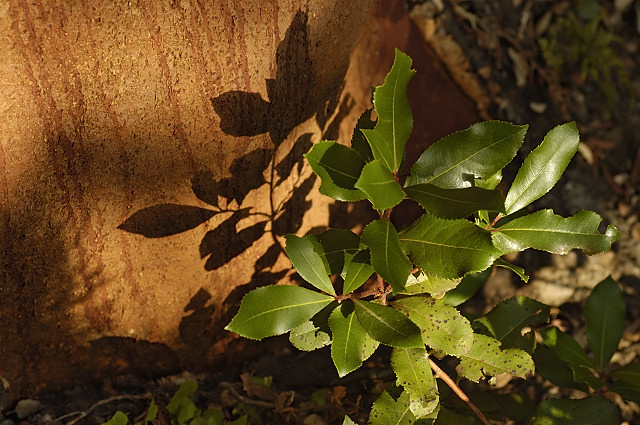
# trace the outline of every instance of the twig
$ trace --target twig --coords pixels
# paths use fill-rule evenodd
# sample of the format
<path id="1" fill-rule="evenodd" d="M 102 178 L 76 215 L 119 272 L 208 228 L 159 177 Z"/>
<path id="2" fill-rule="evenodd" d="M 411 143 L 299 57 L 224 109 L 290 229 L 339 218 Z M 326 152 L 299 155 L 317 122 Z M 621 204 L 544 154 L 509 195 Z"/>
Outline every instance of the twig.
<path id="1" fill-rule="evenodd" d="M 143 395 L 120 395 L 101 400 L 97 402 L 84 411 L 80 411 L 69 413 L 54 419 L 53 423 L 59 423 L 66 418 L 71 416 L 78 415 L 76 418 L 66 423 L 65 425 L 73 425 L 84 418 L 88 416 L 92 411 L 101 406 L 115 401 L 124 400 L 131 400 L 150 399 L 152 395 L 148 393 Z"/>
<path id="2" fill-rule="evenodd" d="M 233 386 L 233 385 L 227 382 L 222 382 L 218 385 L 221 387 L 229 390 L 234 398 L 244 403 L 261 407 L 276 408 L 274 403 L 258 400 L 254 400 L 246 397 L 238 393 L 236 389 Z"/>
<path id="3" fill-rule="evenodd" d="M 487 425 L 491 425 L 490 423 L 480 410 L 473 403 L 458 385 L 429 357 L 429 360 L 431 367 L 435 372 L 437 377 L 443 380 L 454 392 L 461 400 L 465 402 L 470 409 L 480 420 L 483 424 Z"/>

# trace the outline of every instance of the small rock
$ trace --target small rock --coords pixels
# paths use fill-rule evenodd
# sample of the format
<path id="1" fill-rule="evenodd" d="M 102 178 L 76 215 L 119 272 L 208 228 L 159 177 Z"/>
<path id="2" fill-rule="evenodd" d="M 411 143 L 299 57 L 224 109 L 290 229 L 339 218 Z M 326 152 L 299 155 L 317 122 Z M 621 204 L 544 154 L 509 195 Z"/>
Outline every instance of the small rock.
<path id="1" fill-rule="evenodd" d="M 634 240 L 639 241 L 640 241 L 640 222 L 638 222 L 634 224 L 631 230 L 631 235 Z"/>
<path id="2" fill-rule="evenodd" d="M 19 419 L 24 419 L 38 412 L 44 408 L 43 404 L 36 400 L 30 399 L 25 399 L 18 401 L 18 402 L 15 408 L 15 413 Z"/>
<path id="3" fill-rule="evenodd" d="M 311 414 L 304 419 L 303 424 L 306 425 L 326 425 L 326 423 L 319 415 L 315 414 Z"/>

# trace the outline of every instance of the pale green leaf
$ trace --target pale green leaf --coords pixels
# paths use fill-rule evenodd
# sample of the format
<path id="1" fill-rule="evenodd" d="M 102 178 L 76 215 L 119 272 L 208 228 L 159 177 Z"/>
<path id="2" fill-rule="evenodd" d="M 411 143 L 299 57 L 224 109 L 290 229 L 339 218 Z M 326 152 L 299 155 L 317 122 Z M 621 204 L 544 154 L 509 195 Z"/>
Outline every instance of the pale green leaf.
<path id="1" fill-rule="evenodd" d="M 427 416 L 435 410 L 439 403 L 439 395 L 437 385 L 431 369 L 427 352 L 425 347 L 408 349 L 406 348 L 395 348 L 392 352 L 390 362 L 397 379 L 397 385 L 403 387 L 405 392 L 409 395 L 409 406 L 411 411 L 416 418 L 421 418 Z"/>
<path id="2" fill-rule="evenodd" d="M 307 235 L 304 239 L 309 239 L 313 244 L 314 250 L 319 254 L 325 265 L 327 274 L 339 275 L 343 273 L 345 267 L 359 249 L 360 243 L 360 237 L 349 230 L 343 229 L 333 228 L 325 231 L 317 235 Z"/>
<path id="3" fill-rule="evenodd" d="M 342 377 L 360 367 L 365 360 L 369 357 L 378 345 L 376 341 L 372 340 L 359 323 L 354 312 L 354 306 L 352 302 L 342 302 L 338 308 L 334 309 L 329 318 L 329 324 L 332 333 L 331 354 L 339 376 Z"/>
<path id="4" fill-rule="evenodd" d="M 572 122 L 558 126 L 548 132 L 541 144 L 528 155 L 516 176 L 513 183 L 506 196 L 505 204 L 507 215 L 517 211 L 546 194 L 558 181 L 578 148 L 579 142 L 579 136 L 576 124 Z"/>
<path id="5" fill-rule="evenodd" d="M 420 334 L 420 329 L 410 320 L 403 314 L 390 307 L 371 302 L 359 300 L 355 300 L 355 310 L 358 321 L 367 333 L 374 339 L 383 344 L 394 347 L 411 348 L 423 347 L 423 343 Z"/>
<path id="6" fill-rule="evenodd" d="M 495 211 L 504 213 L 504 198 L 502 194 L 499 190 L 489 190 L 478 187 L 472 187 L 453 189 L 444 189 L 432 184 L 425 183 L 407 187 L 405 189 L 407 196 L 419 203 L 425 210 L 436 217 L 447 218 L 464 218 L 477 211 L 484 210 Z"/>
<path id="7" fill-rule="evenodd" d="M 357 289 L 368 280 L 374 272 L 374 268 L 371 264 L 370 253 L 368 249 L 366 250 L 362 250 L 355 254 L 347 266 L 344 278 L 343 293 L 346 294 L 350 293 Z"/>
<path id="8" fill-rule="evenodd" d="M 127 416 L 124 412 L 120 411 L 116 411 L 112 418 L 108 421 L 103 424 L 104 425 L 127 425 L 129 421 Z"/>
<path id="9" fill-rule="evenodd" d="M 370 146 L 361 130 L 366 129 L 370 130 L 374 128 L 376 123 L 370 119 L 373 109 L 367 109 L 358 120 L 352 136 L 351 145 L 352 149 L 359 153 L 366 163 L 374 159 Z"/>
<path id="10" fill-rule="evenodd" d="M 603 370 L 617 349 L 624 330 L 625 302 L 617 282 L 610 277 L 608 277 L 597 285 L 592 291 L 586 302 L 584 313 L 586 325 L 586 333 L 590 348 L 594 356 L 599 370 Z"/>
<path id="11" fill-rule="evenodd" d="M 460 279 L 446 279 L 424 273 L 422 270 L 413 274 L 408 277 L 405 289 L 402 293 L 405 294 L 420 294 L 427 293 L 435 297 L 436 297 L 449 291 L 456 287 L 460 283 Z"/>
<path id="12" fill-rule="evenodd" d="M 342 425 L 357 425 L 357 423 L 352 420 L 349 416 L 345 416 L 343 421 Z"/>
<path id="13" fill-rule="evenodd" d="M 295 235 L 290 234 L 286 236 L 286 245 L 285 250 L 297 272 L 304 279 L 320 290 L 330 294 L 335 294 L 335 290 L 331 281 L 328 276 L 327 270 L 321 257 L 314 249 L 313 243 L 308 238 L 301 238 Z"/>
<path id="14" fill-rule="evenodd" d="M 426 296 L 419 295 L 399 299 L 391 304 L 395 309 L 405 314 L 413 323 L 417 324 L 420 329 L 422 341 L 432 349 L 454 356 L 458 357 L 466 353 L 471 349 L 474 339 L 473 332 L 469 321 L 465 318 L 453 307 L 445 305 L 442 301 Z"/>
<path id="15" fill-rule="evenodd" d="M 579 344 L 573 337 L 561 331 L 555 327 L 542 329 L 539 331 L 545 344 L 554 350 L 558 357 L 568 364 L 573 371 L 573 375 L 575 382 L 584 383 L 595 389 L 599 389 L 603 384 L 597 376 L 596 366 Z"/>
<path id="16" fill-rule="evenodd" d="M 382 161 L 391 172 L 397 172 L 401 166 L 404 154 L 404 148 L 413 127 L 413 119 L 407 96 L 407 86 L 415 71 L 411 69 L 412 61 L 408 56 L 396 49 L 396 54 L 393 66 L 387 75 L 383 85 L 375 89 L 373 97 L 373 103 L 378 119 L 373 130 L 362 130 L 370 145 L 375 159 Z"/>
<path id="17" fill-rule="evenodd" d="M 430 183 L 442 188 L 454 189 L 472 186 L 474 179 L 489 179 L 512 161 L 523 142 L 528 126 L 519 126 L 499 121 L 488 121 L 475 124 L 465 130 L 450 134 L 429 147 L 414 164 L 404 186 L 411 186 L 423 183 Z"/>
<path id="18" fill-rule="evenodd" d="M 504 253 L 516 252 L 531 248 L 558 254 L 566 254 L 573 249 L 579 249 L 588 255 L 595 254 L 610 250 L 611 244 L 619 238 L 620 234 L 614 225 L 609 225 L 603 235 L 597 230 L 602 219 L 599 215 L 591 211 L 580 211 L 573 216 L 566 218 L 556 215 L 550 210 L 541 210 L 510 221 L 494 230 L 492 234 L 494 245 Z"/>
<path id="19" fill-rule="evenodd" d="M 298 349 L 304 351 L 312 351 L 331 344 L 331 332 L 328 323 L 328 319 L 330 314 L 338 305 L 337 301 L 333 301 L 310 319 L 297 326 L 290 332 L 289 337 L 290 342 Z"/>
<path id="20" fill-rule="evenodd" d="M 361 156 L 354 150 L 333 141 L 323 141 L 314 145 L 310 151 L 304 155 L 313 170 L 321 178 L 321 184 L 319 190 L 321 193 L 339 201 L 356 201 L 365 199 L 365 194 L 359 190 L 355 188 L 355 184 L 365 163 Z"/>
<path id="21" fill-rule="evenodd" d="M 502 373 L 507 373 L 524 379 L 526 375 L 534 373 L 534 366 L 533 361 L 530 355 L 524 351 L 518 349 L 510 348 L 503 350 L 500 349 L 500 344 L 496 339 L 480 334 L 475 333 L 473 344 L 469 351 L 461 357 L 461 360 L 457 368 L 458 374 L 465 377 L 470 380 L 477 382 L 484 376 L 495 376 Z"/>
<path id="22" fill-rule="evenodd" d="M 488 279 L 492 273 L 492 268 L 488 268 L 480 272 L 467 274 L 454 289 L 446 293 L 442 300 L 446 304 L 455 307 L 470 299 Z"/>
<path id="23" fill-rule="evenodd" d="M 507 269 L 515 273 L 526 283 L 528 282 L 529 278 L 524 269 L 524 268 L 518 266 L 508 262 L 502 258 L 497 258 L 493 265 Z"/>
<path id="24" fill-rule="evenodd" d="M 373 404 L 369 419 L 369 425 L 410 425 L 414 423 L 416 419 L 410 409 L 410 403 L 409 396 L 405 390 L 396 400 L 384 390 Z"/>
<path id="25" fill-rule="evenodd" d="M 175 415 L 178 414 L 180 409 L 185 406 L 185 400 L 192 401 L 188 398 L 192 395 L 197 391 L 198 385 L 197 381 L 192 380 L 188 380 L 183 382 L 180 386 L 176 392 L 171 398 L 169 402 L 166 407 L 169 412 Z"/>
<path id="26" fill-rule="evenodd" d="M 533 425 L 620 425 L 621 421 L 619 409 L 612 402 L 600 397 L 590 397 L 583 399 L 548 399 L 541 402 L 536 410 L 535 415 L 531 423 Z"/>
<path id="27" fill-rule="evenodd" d="M 412 224 L 411 226 L 400 233 L 400 243 L 403 249 L 408 253 L 414 264 L 428 273 L 444 278 L 455 279 L 463 276 L 471 272 L 481 271 L 489 267 L 501 253 L 493 246 L 489 232 L 466 220 L 446 220 L 438 218 L 426 213 Z"/>
<path id="28" fill-rule="evenodd" d="M 367 197 L 371 202 L 374 209 L 381 210 L 392 208 L 401 202 L 405 196 L 401 186 L 396 180 L 391 172 L 379 159 L 366 164 L 362 171 L 360 176 L 355 186 L 367 195 Z"/>
<path id="29" fill-rule="evenodd" d="M 382 219 L 373 221 L 367 225 L 362 234 L 362 242 L 370 248 L 371 262 L 376 272 L 386 281 L 391 285 L 394 291 L 399 292 L 403 290 L 409 275 L 412 269 L 412 264 L 401 249 L 396 229 L 389 220 Z"/>
<path id="30" fill-rule="evenodd" d="M 333 297 L 309 290 L 305 288 L 292 286 L 267 286 L 255 289 L 244 296 L 238 313 L 225 328 L 242 336 L 251 339 L 260 339 L 285 333 L 293 329 L 309 319 L 333 301 Z"/>

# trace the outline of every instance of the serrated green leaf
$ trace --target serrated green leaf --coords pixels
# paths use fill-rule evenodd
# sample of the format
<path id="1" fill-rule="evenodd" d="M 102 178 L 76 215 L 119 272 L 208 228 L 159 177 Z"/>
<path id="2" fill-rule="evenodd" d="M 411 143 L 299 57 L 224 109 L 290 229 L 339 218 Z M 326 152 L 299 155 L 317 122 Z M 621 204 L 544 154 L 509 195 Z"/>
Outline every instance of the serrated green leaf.
<path id="1" fill-rule="evenodd" d="M 367 333 L 374 339 L 382 343 L 393 347 L 410 348 L 422 347 L 423 343 L 420 334 L 420 329 L 410 320 L 403 314 L 390 307 L 371 302 L 359 300 L 355 300 L 355 311 L 358 321 Z"/>
<path id="2" fill-rule="evenodd" d="M 268 286 L 255 289 L 244 296 L 238 313 L 224 329 L 231 331 L 250 339 L 260 339 L 285 333 L 293 329 L 309 319 L 332 302 L 334 298 L 305 288 L 292 286 Z"/>
<path id="3" fill-rule="evenodd" d="M 345 416 L 343 421 L 342 425 L 357 425 L 349 416 Z"/>
<path id="4" fill-rule="evenodd" d="M 489 190 L 478 187 L 472 187 L 453 189 L 444 189 L 432 184 L 425 183 L 407 187 L 404 189 L 407 196 L 419 203 L 425 210 L 436 217 L 445 218 L 464 218 L 477 211 L 484 210 L 495 211 L 504 213 L 504 197 L 499 190 Z"/>
<path id="5" fill-rule="evenodd" d="M 352 136 L 351 145 L 352 149 L 359 153 L 366 163 L 373 161 L 374 157 L 370 146 L 361 130 L 366 129 L 372 130 L 377 122 L 371 121 L 372 108 L 365 111 L 358 120 Z"/>
<path id="6" fill-rule="evenodd" d="M 582 391 L 586 393 L 590 390 L 586 383 L 576 382 L 573 377 L 573 371 L 568 364 L 558 357 L 554 350 L 544 345 L 538 345 L 535 349 L 533 355 L 536 371 L 542 375 L 546 379 L 557 386 L 567 388 L 574 388 Z"/>
<path id="7" fill-rule="evenodd" d="M 373 103 L 378 119 L 373 130 L 361 130 L 369 143 L 375 159 L 382 161 L 391 172 L 396 172 L 400 169 L 404 154 L 404 148 L 413 127 L 413 119 L 407 96 L 407 86 L 415 71 L 411 69 L 412 60 L 405 54 L 396 49 L 394 64 L 386 77 L 383 85 L 376 88 L 373 97 Z"/>
<path id="8" fill-rule="evenodd" d="M 338 306 L 338 301 L 333 301 L 310 319 L 291 330 L 289 337 L 290 342 L 298 349 L 304 351 L 312 351 L 331 344 L 331 332 L 328 323 L 329 314 Z"/>
<path id="9" fill-rule="evenodd" d="M 520 267 L 508 262 L 502 258 L 497 258 L 493 265 L 496 266 L 508 269 L 516 274 L 526 283 L 528 282 L 529 278 L 524 269 Z"/>
<path id="10" fill-rule="evenodd" d="M 446 293 L 442 300 L 446 304 L 455 307 L 470 299 L 488 279 L 492 273 L 492 268 L 488 268 L 480 272 L 472 273 L 467 274 L 454 289 Z"/>
<path id="11" fill-rule="evenodd" d="M 373 404 L 369 419 L 369 425 L 410 425 L 414 423 L 416 419 L 410 409 L 410 402 L 408 393 L 404 392 L 395 400 L 387 391 L 383 391 Z"/>
<path id="12" fill-rule="evenodd" d="M 558 126 L 548 132 L 541 144 L 528 155 L 516 176 L 512 185 L 507 194 L 505 202 L 506 212 L 510 214 L 523 208 L 547 193 L 558 181 L 578 148 L 579 142 L 579 135 L 576 124 L 572 122 Z"/>
<path id="13" fill-rule="evenodd" d="M 368 249 L 362 250 L 355 254 L 347 266 L 344 278 L 343 293 L 346 294 L 350 293 L 357 289 L 368 280 L 375 271 L 371 264 L 370 253 Z"/>
<path id="14" fill-rule="evenodd" d="M 516 296 L 501 302 L 488 313 L 474 321 L 474 323 L 480 323 L 489 331 L 491 335 L 501 343 L 501 348 L 519 348 L 529 352 L 533 349 L 521 333 L 523 328 L 549 322 L 550 314 L 550 307 L 535 300 L 522 296 Z"/>
<path id="15" fill-rule="evenodd" d="M 414 349 L 400 348 L 393 349 L 390 360 L 392 368 L 397 378 L 397 385 L 402 386 L 404 390 L 409 396 L 409 407 L 411 411 L 416 418 L 421 418 L 427 416 L 435 410 L 439 403 L 439 395 L 437 385 L 431 369 L 426 349 L 423 347 Z"/>
<path id="16" fill-rule="evenodd" d="M 609 276 L 595 287 L 586 301 L 584 312 L 587 339 L 599 370 L 603 370 L 616 351 L 624 330 L 625 303 L 617 282 Z"/>
<path id="17" fill-rule="evenodd" d="M 354 150 L 333 141 L 323 141 L 314 145 L 310 151 L 304 155 L 315 174 L 319 176 L 321 180 L 319 191 L 323 194 L 340 201 L 358 201 L 366 198 L 366 195 L 354 186 L 360 175 L 360 173 L 365 164 L 363 158 Z"/>
<path id="18" fill-rule="evenodd" d="M 320 256 L 314 249 L 313 243 L 308 239 L 290 234 L 286 236 L 286 243 L 285 250 L 297 272 L 304 279 L 320 290 L 330 294 L 335 294 L 335 290 L 331 281 L 328 276 L 323 260 Z"/>
<path id="19" fill-rule="evenodd" d="M 610 250 L 612 244 L 620 237 L 620 233 L 613 225 L 609 225 L 604 234 L 599 234 L 598 227 L 602 219 L 599 215 L 591 211 L 580 211 L 573 216 L 566 218 L 556 215 L 550 210 L 542 210 L 513 220 L 495 229 L 492 235 L 494 245 L 505 254 L 520 251 L 530 248 L 558 254 L 566 254 L 573 249 L 579 249 L 588 256 Z"/>
<path id="20" fill-rule="evenodd" d="M 426 213 L 412 224 L 411 226 L 400 233 L 400 244 L 417 266 L 429 273 L 440 277 L 453 279 L 461 277 L 468 273 L 481 271 L 489 267 L 501 253 L 493 246 L 489 232 L 466 220 L 446 220 L 438 218 Z"/>
<path id="21" fill-rule="evenodd" d="M 371 262 L 376 272 L 386 281 L 390 284 L 394 291 L 399 292 L 403 290 L 407 279 L 412 269 L 412 264 L 401 249 L 396 229 L 389 220 L 382 219 L 373 221 L 365 227 L 360 240 L 370 248 Z"/>
<path id="22" fill-rule="evenodd" d="M 472 125 L 468 129 L 451 134 L 441 139 L 427 149 L 414 164 L 404 186 L 412 186 L 423 183 L 430 183 L 442 188 L 451 189 L 469 187 L 476 178 L 486 179 L 490 178 L 512 161 L 523 142 L 528 126 L 518 126 L 510 123 L 498 121 L 487 121 Z"/>
<path id="23" fill-rule="evenodd" d="M 420 329 L 422 340 L 426 345 L 435 350 L 458 357 L 466 353 L 471 349 L 474 339 L 473 333 L 470 323 L 453 307 L 445 305 L 442 301 L 426 296 L 412 296 L 405 298 L 401 298 L 394 302 L 392 306 L 409 317 L 413 323 L 417 324 Z"/>
<path id="24" fill-rule="evenodd" d="M 359 179 L 354 186 L 366 194 L 368 199 L 371 201 L 373 208 L 380 211 L 394 207 L 404 199 L 404 193 L 401 186 L 395 179 L 391 172 L 379 159 L 366 164 L 362 170 Z"/>
<path id="25" fill-rule="evenodd" d="M 536 410 L 535 416 L 531 422 L 531 425 L 620 425 L 621 421 L 619 409 L 609 401 L 600 397 L 590 397 L 588 398 L 575 400 L 569 399 L 548 399 L 541 402 Z"/>
<path id="26" fill-rule="evenodd" d="M 555 327 L 542 329 L 539 331 L 545 344 L 554 350 L 558 357 L 567 363 L 573 371 L 573 375 L 575 382 L 584 383 L 595 389 L 599 389 L 604 384 L 599 379 L 596 372 L 596 366 L 574 338 Z"/>
<path id="27" fill-rule="evenodd" d="M 500 349 L 500 344 L 496 339 L 480 334 L 474 334 L 474 340 L 471 349 L 465 354 L 461 356 L 461 360 L 457 368 L 458 374 L 465 377 L 470 380 L 477 382 L 484 376 L 495 376 L 502 373 L 507 373 L 524 379 L 526 375 L 534 373 L 534 366 L 533 361 L 530 355 L 524 351 L 518 349 L 510 348 L 503 350 Z"/>
<path id="28" fill-rule="evenodd" d="M 460 283 L 460 279 L 446 279 L 424 273 L 423 270 L 409 276 L 406 284 L 405 289 L 402 293 L 411 295 L 427 293 L 437 298 L 440 295 L 455 288 Z"/>
<path id="29" fill-rule="evenodd" d="M 354 255 L 358 252 L 360 244 L 360 237 L 349 230 L 343 229 L 333 228 L 325 231 L 317 235 L 307 235 L 304 239 L 309 239 L 312 243 L 315 251 L 319 254 L 325 265 L 328 274 L 339 275 L 343 273 L 345 267 Z"/>
<path id="30" fill-rule="evenodd" d="M 333 337 L 331 347 L 331 355 L 337 370 L 340 377 L 344 376 L 360 367 L 365 360 L 374 352 L 378 345 L 365 331 L 356 318 L 353 303 L 347 301 L 342 303 L 331 314 L 329 318 L 329 324 Z"/>

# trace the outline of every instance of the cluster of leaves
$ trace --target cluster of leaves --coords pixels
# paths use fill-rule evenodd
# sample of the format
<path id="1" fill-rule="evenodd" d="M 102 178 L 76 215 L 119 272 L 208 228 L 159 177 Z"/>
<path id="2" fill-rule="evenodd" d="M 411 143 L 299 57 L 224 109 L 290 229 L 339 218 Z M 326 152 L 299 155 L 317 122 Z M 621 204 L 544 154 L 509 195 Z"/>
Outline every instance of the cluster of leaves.
<path id="1" fill-rule="evenodd" d="M 396 50 L 396 59 L 382 86 L 374 90 L 373 103 L 377 120 L 373 122 L 371 109 L 359 119 L 349 148 L 330 140 L 315 144 L 305 157 L 321 181 L 320 192 L 340 201 L 368 200 L 381 217 L 369 223 L 359 235 L 345 229 L 330 229 L 317 235 L 287 236 L 285 250 L 296 270 L 310 287 L 279 285 L 260 287 L 245 295 L 238 312 L 226 329 L 255 340 L 290 332 L 290 343 L 302 350 L 313 350 L 330 345 L 333 362 L 341 378 L 361 366 L 381 344 L 391 347 L 391 366 L 396 376 L 396 387 L 382 394 L 372 407 L 370 424 L 431 423 L 449 413 L 441 403 L 437 378 L 445 378 L 432 358 L 457 357 L 457 376 L 474 382 L 505 373 L 521 378 L 534 373 L 535 332 L 530 329 L 549 321 L 549 307 L 523 296 L 506 300 L 486 315 L 471 321 L 455 307 L 471 295 L 472 290 L 493 265 L 511 269 L 526 281 L 525 271 L 503 259 L 503 255 L 531 248 L 563 255 L 576 248 L 589 255 L 607 251 L 620 234 L 612 224 L 601 234 L 598 229 L 601 219 L 595 212 L 583 211 L 565 219 L 548 210 L 528 213 L 524 208 L 548 192 L 555 185 L 578 148 L 579 136 L 574 122 L 553 128 L 524 162 L 505 196 L 497 187 L 501 181 L 503 168 L 513 160 L 524 140 L 527 127 L 496 121 L 482 122 L 440 140 L 426 150 L 403 178 L 405 147 L 414 123 L 405 91 L 414 72 L 410 57 Z M 419 203 L 425 214 L 400 232 L 389 219 L 391 210 L 406 199 Z M 546 331 L 547 343 L 556 354 L 551 342 L 552 331 Z"/>
<path id="2" fill-rule="evenodd" d="M 196 381 L 185 381 L 180 386 L 167 405 L 165 409 L 169 415 L 169 425 L 222 425 L 225 423 L 228 425 L 247 425 L 247 416 L 245 415 L 233 421 L 229 422 L 224 422 L 224 414 L 221 410 L 215 407 L 211 407 L 205 410 L 199 409 L 190 397 L 197 391 L 198 385 Z M 133 425 L 148 425 L 155 422 L 158 418 L 159 407 L 152 399 L 143 419 Z M 117 411 L 111 419 L 103 425 L 129 425 L 129 420 L 126 414 L 121 411 Z"/>

